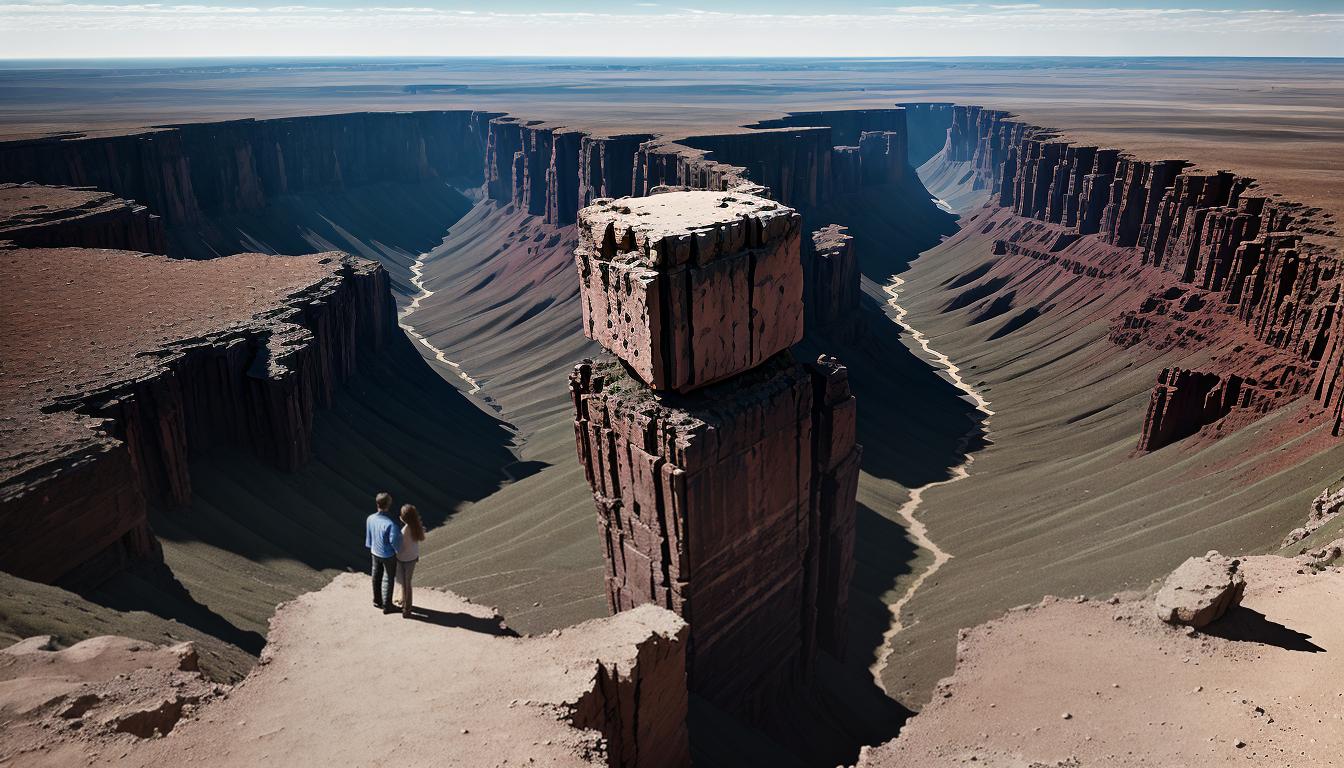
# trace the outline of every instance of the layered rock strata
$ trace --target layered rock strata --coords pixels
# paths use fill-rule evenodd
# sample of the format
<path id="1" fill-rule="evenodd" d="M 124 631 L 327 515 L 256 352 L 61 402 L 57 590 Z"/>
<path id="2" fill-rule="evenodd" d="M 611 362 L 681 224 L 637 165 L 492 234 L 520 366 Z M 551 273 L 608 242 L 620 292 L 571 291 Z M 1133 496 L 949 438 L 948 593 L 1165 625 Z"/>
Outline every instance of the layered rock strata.
<path id="1" fill-rule="evenodd" d="M 943 152 L 950 161 L 971 163 L 977 187 L 991 191 L 991 201 L 1020 216 L 1058 227 L 1058 248 L 1090 234 L 1106 246 L 1125 250 L 1132 264 L 1165 285 L 1116 321 L 1112 339 L 1123 346 L 1142 344 L 1155 348 L 1218 346 L 1219 353 L 1208 371 L 1166 370 L 1157 385 L 1138 448 L 1152 451 L 1230 417 L 1246 422 L 1292 399 L 1310 395 L 1337 435 L 1344 431 L 1344 341 L 1338 316 L 1344 281 L 1330 223 L 1320 212 L 1289 201 L 1254 194 L 1254 180 L 1227 171 L 1203 172 L 1180 160 L 1139 160 L 1114 149 L 1080 145 L 1060 139 L 1056 132 L 1015 119 L 1003 111 L 954 106 Z"/>
<path id="2" fill-rule="evenodd" d="M 359 113 L 260 120 L 245 120 L 165 126 L 134 134 L 95 137 L 73 136 L 0 143 L 0 181 L 95 187 L 148 206 L 168 227 L 194 223 L 209 215 L 259 210 L 277 196 L 361 185 L 381 181 L 417 181 L 436 178 L 480 181 L 486 150 L 487 124 L 500 113 L 458 111 Z"/>
<path id="3" fill-rule="evenodd" d="M 758 184 L 768 196 L 805 211 L 827 203 L 837 195 L 854 192 L 862 188 L 903 182 L 910 174 L 904 109 L 793 113 L 786 118 L 758 123 L 750 131 L 727 134 L 692 136 L 673 142 L 650 142 L 640 149 L 635 172 L 637 193 L 646 194 L 658 186 L 719 190 L 743 189 L 743 185 Z"/>
<path id="4" fill-rule="evenodd" d="M 654 389 L 690 390 L 752 368 L 803 338 L 802 275 L 799 259 L 800 217 L 791 210 L 769 200 L 752 196 L 699 191 L 600 201 L 584 210 L 575 257 L 581 282 L 582 323 L 586 335 L 617 355 Z"/>
<path id="5" fill-rule="evenodd" d="M 594 494 L 607 562 L 607 591 L 610 608 L 617 612 L 650 603 L 674 610 L 690 623 L 689 677 L 691 689 L 734 711 L 753 714 L 809 677 L 818 647 L 840 656 L 845 632 L 848 586 L 853 570 L 853 533 L 859 454 L 855 441 L 854 406 L 844 367 L 829 358 L 801 367 L 786 348 L 802 336 L 802 273 L 795 213 L 776 204 L 722 193 L 672 192 L 646 199 L 603 202 L 579 212 L 583 243 L 576 255 L 586 303 L 616 310 L 587 313 L 584 327 L 621 361 L 582 362 L 571 375 L 578 452 Z M 644 289 L 666 279 L 644 265 L 637 276 L 593 277 L 596 249 L 647 264 L 665 258 L 671 264 L 702 264 L 716 273 L 672 304 L 687 307 L 682 315 L 644 309 L 668 304 L 643 300 L 627 309 L 632 284 Z M 723 365 L 693 367 L 691 375 L 668 378 L 666 361 L 687 340 L 702 341 L 718 344 L 712 359 Z M 725 278 L 766 253 L 770 267 L 751 270 L 736 285 Z M 746 331 L 772 319 L 779 328 L 759 346 Z M 726 341 L 747 338 L 747 352 L 770 350 L 766 359 L 753 358 Z M 769 277 L 768 283 L 748 279 L 752 273 Z M 754 303 L 769 294 L 772 308 Z"/>
<path id="6" fill-rule="evenodd" d="M 386 273 L 375 263 L 337 253 L 285 258 L 250 253 L 195 263 L 130 252 L 75 249 L 0 249 L 0 275 L 15 297 L 0 310 L 5 328 L 0 347 L 7 364 L 0 376 L 4 449 L 0 464 L 0 568 L 24 578 L 45 582 L 97 580 L 129 558 L 157 556 L 157 546 L 148 528 L 147 509 L 183 506 L 191 499 L 190 457 L 218 444 L 247 448 L 278 469 L 294 469 L 309 459 L 313 411 L 332 402 L 336 386 L 370 357 L 404 338 L 398 332 Z"/>
<path id="7" fill-rule="evenodd" d="M 166 237 L 160 217 L 150 213 L 146 207 L 91 188 L 41 186 L 28 184 L 0 184 L 0 242 L 7 241 L 14 245 L 35 248 L 61 246 L 134 250 L 161 253 L 166 249 Z"/>

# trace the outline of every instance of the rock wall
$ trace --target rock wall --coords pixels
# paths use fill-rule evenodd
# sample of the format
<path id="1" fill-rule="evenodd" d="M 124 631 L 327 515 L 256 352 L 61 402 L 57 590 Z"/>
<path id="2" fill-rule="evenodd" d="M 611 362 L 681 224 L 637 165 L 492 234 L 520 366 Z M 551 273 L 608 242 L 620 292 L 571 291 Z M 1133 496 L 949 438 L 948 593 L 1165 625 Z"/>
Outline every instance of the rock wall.
<path id="1" fill-rule="evenodd" d="M 197 222 L 207 215 L 257 210 L 274 196 L 386 181 L 413 181 L 434 178 L 480 180 L 486 149 L 486 124 L 499 113 L 461 111 L 357 113 L 262 120 L 246 120 L 166 126 L 135 134 L 101 137 L 61 137 L 0 143 L 0 181 L 96 187 L 145 205 L 170 227 Z"/>
<path id="2" fill-rule="evenodd" d="M 807 290 L 805 305 L 807 326 L 813 330 L 823 332 L 831 339 L 838 341 L 852 341 L 859 336 L 864 326 L 859 314 L 860 292 L 860 272 L 852 237 L 842 225 L 830 225 L 812 233 L 810 247 L 804 260 Z"/>
<path id="3" fill-rule="evenodd" d="M 908 140 L 908 159 L 911 166 L 916 168 L 940 152 L 946 144 L 947 132 L 951 124 L 954 104 L 950 102 L 922 102 L 898 104 L 905 111 Z"/>
<path id="4" fill-rule="evenodd" d="M 763 129 L 742 133 L 691 137 L 681 140 L 682 145 L 710 152 L 716 161 L 741 168 L 746 177 L 770 190 L 773 197 L 790 206 L 806 208 L 817 206 L 831 195 L 831 154 L 834 143 L 829 127 Z"/>
<path id="5" fill-rule="evenodd" d="M 42 405 L 29 424 L 18 411 L 15 434 L 6 427 L 8 441 L 29 441 L 34 447 L 10 446 L 18 455 L 7 454 L 0 493 L 1 567 L 12 574 L 36 581 L 86 582 L 108 577 L 109 567 L 131 558 L 156 556 L 158 550 L 146 522 L 149 508 L 171 509 L 188 504 L 191 498 L 190 459 L 215 445 L 231 445 L 250 450 L 263 461 L 282 470 L 296 469 L 311 457 L 313 412 L 332 403 L 337 386 L 375 355 L 397 350 L 414 355 L 398 328 L 387 274 L 375 263 L 340 254 L 324 255 L 328 275 L 287 297 L 284 306 L 202 336 L 165 340 L 151 367 L 128 378 L 113 376 Z M 101 252 L 101 258 L 144 259 L 138 254 Z"/>
<path id="6" fill-rule="evenodd" d="M 1344 282 L 1332 224 L 1322 212 L 1290 201 L 1255 194 L 1254 180 L 1227 171 L 1203 172 L 1178 159 L 1141 160 L 1110 148 L 1079 145 L 1060 139 L 1054 131 L 1015 120 L 1005 112 L 956 105 L 943 151 L 949 159 L 973 163 L 978 187 L 991 190 L 994 202 L 1018 215 L 1056 225 L 1075 238 L 1094 235 L 1109 246 L 1126 250 L 1133 262 L 1156 272 L 1166 286 L 1117 321 L 1112 340 L 1124 346 L 1144 344 L 1160 349 L 1224 344 L 1237 349 L 1224 355 L 1216 368 L 1200 372 L 1168 370 L 1157 384 L 1139 448 L 1152 451 L 1232 415 L 1245 421 L 1300 396 L 1310 395 L 1337 435 L 1344 431 L 1344 347 L 1338 315 Z"/>
<path id="7" fill-rule="evenodd" d="M 853 403 L 842 371 L 812 374 L 785 355 L 756 371 L 684 396 L 657 400 L 617 364 L 582 363 L 571 377 L 580 458 L 594 491 L 607 566 L 607 595 L 612 612 L 650 603 L 676 611 L 691 624 L 690 688 L 729 708 L 750 713 L 807 679 L 818 645 L 836 655 L 842 654 L 848 585 L 853 569 L 853 518 L 859 454 L 853 442 Z"/>
<path id="8" fill-rule="evenodd" d="M 0 240 L 19 246 L 36 248 L 62 246 L 132 250 L 161 253 L 166 249 L 166 237 L 161 218 L 149 212 L 146 207 L 91 188 L 43 186 L 27 183 L 21 185 L 0 183 Z"/>
<path id="9" fill-rule="evenodd" d="M 651 134 L 627 134 L 608 137 L 583 136 L 580 145 L 580 156 L 579 207 L 589 206 L 598 198 L 616 198 L 635 194 L 634 179 L 635 158 L 642 144 L 654 138 Z"/>
<path id="10" fill-rule="evenodd" d="M 818 648 L 841 655 L 846 625 L 848 587 L 853 571 L 853 542 L 859 451 L 855 443 L 855 409 L 844 367 L 829 358 L 801 367 L 787 348 L 802 335 L 802 282 L 796 214 L 777 204 L 735 193 L 678 192 L 600 203 L 580 212 L 581 244 L 576 255 L 586 305 L 614 311 L 587 310 L 585 328 L 622 361 L 582 362 L 571 376 L 577 450 L 594 495 L 607 564 L 606 584 L 610 610 L 622 611 L 650 603 L 674 610 L 690 623 L 689 688 L 730 710 L 752 716 L 810 678 Z M 631 286 L 655 286 L 693 263 L 708 277 L 669 301 L 670 291 L 658 291 L 659 299 L 630 305 Z M 649 365 L 686 345 L 712 344 L 717 367 L 691 366 L 688 376 L 658 376 L 669 367 Z M 782 317 L 797 317 L 796 331 L 765 336 L 768 346 L 747 339 L 746 350 L 766 353 L 769 359 L 729 354 L 736 331 Z M 738 264 L 761 260 L 771 267 L 744 270 L 769 279 L 733 281 Z M 779 306 L 743 314 L 765 295 Z M 594 253 L 604 253 L 599 280 Z M 630 274 L 613 276 L 618 266 Z"/>
<path id="11" fill-rule="evenodd" d="M 662 623 L 677 627 L 675 632 L 655 631 L 638 641 L 632 652 L 625 648 L 625 659 L 613 654 L 598 656 L 592 689 L 571 706 L 570 723 L 581 729 L 591 729 L 601 733 L 605 741 L 606 763 L 611 768 L 683 768 L 691 763 L 687 731 L 688 699 L 686 664 L 689 629 L 685 623 L 665 614 Z"/>

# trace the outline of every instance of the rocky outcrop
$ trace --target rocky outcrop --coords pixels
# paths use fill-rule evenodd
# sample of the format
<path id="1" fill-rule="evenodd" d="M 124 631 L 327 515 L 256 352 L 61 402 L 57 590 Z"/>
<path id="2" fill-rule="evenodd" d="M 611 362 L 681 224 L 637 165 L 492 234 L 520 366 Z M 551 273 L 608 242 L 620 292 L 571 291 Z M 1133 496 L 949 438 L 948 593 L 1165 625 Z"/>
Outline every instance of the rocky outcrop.
<path id="1" fill-rule="evenodd" d="M 690 764 L 685 666 L 689 638 L 684 620 L 651 605 L 532 637 L 517 637 L 494 610 L 433 587 L 417 591 L 415 621 L 389 620 L 371 612 L 367 603 L 368 575 L 342 574 L 325 587 L 277 606 L 260 664 L 238 686 L 211 685 L 196 671 L 191 644 L 163 648 L 125 638 L 99 637 L 59 651 L 49 638 L 33 638 L 0 653 L 0 760 L 20 765 L 70 763 L 166 768 L 190 763 L 241 768 L 265 764 L 374 765 L 395 752 L 411 766 L 450 763 L 465 765 L 543 765 L 567 768 L 685 768 Z M 321 700 L 323 717 L 293 718 Z M 382 702 L 379 719 L 366 717 L 369 699 Z"/>
<path id="2" fill-rule="evenodd" d="M 8 715 L 0 726 L 0 758 L 8 763 L 27 753 L 58 749 L 62 743 L 107 743 L 126 733 L 141 740 L 168 735 L 185 715 L 214 699 L 220 690 L 201 675 L 195 649 L 190 642 L 165 647 L 121 637 L 105 636 L 90 638 L 67 648 L 59 648 L 51 636 L 30 637 L 0 651 L 0 705 Z"/>
<path id="3" fill-rule="evenodd" d="M 14 245 L 33 248 L 65 246 L 130 250 L 163 253 L 166 248 L 166 238 L 160 217 L 150 213 L 146 207 L 91 188 L 53 187 L 27 184 L 0 184 L 0 242 L 8 241 Z"/>
<path id="4" fill-rule="evenodd" d="M 1215 423 L 1252 395 L 1250 388 L 1243 390 L 1243 379 L 1234 375 L 1225 380 L 1216 373 L 1167 368 L 1160 375 L 1158 384 L 1152 392 L 1140 439 L 1139 449 L 1143 451 L 1154 450 L 1194 434 L 1207 425 Z"/>
<path id="5" fill-rule="evenodd" d="M 749 369 L 800 340 L 803 332 L 802 277 L 799 259 L 800 218 L 791 210 L 763 198 L 698 191 L 600 202 L 586 209 L 575 255 L 581 282 L 582 321 L 585 334 L 616 354 L 654 389 L 690 390 Z"/>
<path id="6" fill-rule="evenodd" d="M 943 154 L 950 161 L 971 163 L 978 187 L 992 191 L 992 201 L 1020 216 L 1059 227 L 1059 246 L 1091 234 L 1167 284 L 1117 321 L 1111 338 L 1123 346 L 1143 344 L 1160 349 L 1198 344 L 1226 346 L 1213 368 L 1199 373 L 1167 371 L 1159 381 L 1139 449 L 1154 450 L 1228 417 L 1247 421 L 1298 396 L 1310 395 L 1336 435 L 1344 432 L 1344 343 L 1338 318 L 1344 285 L 1338 252 L 1317 235 L 1334 231 L 1319 211 L 1289 201 L 1254 195 L 1254 180 L 1226 171 L 1204 173 L 1179 160 L 1139 160 L 1114 149 L 1069 143 L 1050 130 L 1014 119 L 1006 112 L 957 105 L 953 107 Z"/>
<path id="7" fill-rule="evenodd" d="M 752 715 L 809 677 L 818 647 L 840 655 L 845 631 L 848 586 L 853 570 L 853 531 L 859 452 L 854 440 L 854 405 L 844 368 L 830 358 L 804 368 L 786 349 L 802 336 L 802 279 L 796 214 L 772 202 L 731 194 L 678 191 L 643 199 L 602 202 L 580 212 L 581 243 L 576 256 L 586 304 L 585 329 L 623 361 L 583 362 L 571 376 L 577 449 L 596 502 L 607 564 L 607 595 L 613 612 L 652 602 L 681 614 L 690 624 L 689 680 L 691 689 L 732 711 Z M 667 269 L 694 265 L 704 274 L 669 302 L 667 291 L 630 303 L 669 281 Z M 682 348 L 696 364 L 688 369 L 651 361 L 681 360 Z"/>
<path id="8" fill-rule="evenodd" d="M 809 254 L 804 261 L 807 290 L 805 305 L 808 327 L 838 341 L 851 341 L 858 337 L 864 327 L 859 313 L 860 291 L 860 272 L 852 238 L 842 225 L 830 225 L 812 233 Z"/>
<path id="9" fill-rule="evenodd" d="M 678 768 L 690 765 L 687 725 L 689 702 L 686 668 L 689 629 L 685 623 L 651 606 L 645 606 L 638 617 L 630 613 L 625 614 L 626 621 L 638 619 L 647 625 L 646 634 L 630 647 L 604 653 L 596 659 L 592 688 L 567 705 L 569 722 L 578 728 L 595 731 L 602 735 L 607 767 L 613 768 Z"/>
<path id="10" fill-rule="evenodd" d="M 1332 491 L 1330 487 L 1326 488 L 1313 500 L 1306 524 L 1290 532 L 1283 541 L 1282 546 L 1288 547 L 1307 538 L 1344 511 L 1344 486 Z"/>
<path id="11" fill-rule="evenodd" d="M 190 458 L 224 443 L 250 450 L 271 466 L 290 471 L 309 459 L 314 411 L 331 403 L 337 386 L 374 355 L 407 343 L 398 331 L 386 273 L 374 263 L 341 254 L 283 257 L 248 254 L 191 263 L 127 252 L 53 249 L 0 251 L 5 283 L 26 299 L 5 305 L 4 359 L 15 362 L 0 375 L 5 449 L 0 473 L 0 568 L 26 579 L 83 582 L 108 576 L 125 559 L 157 556 L 157 545 L 148 529 L 147 509 L 180 507 L 191 500 Z"/>
<path id="12" fill-rule="evenodd" d="M 1240 603 L 1245 589 L 1245 580 L 1239 569 L 1240 561 L 1223 556 L 1216 552 L 1210 552 L 1203 557 L 1193 557 L 1187 560 L 1168 577 L 1155 598 L 1154 610 L 1158 618 L 1168 623 L 1187 625 L 1198 629 L 1206 626 L 1222 617 L 1226 612 Z"/>
<path id="13" fill-rule="evenodd" d="M 169 227 L 194 223 L 209 215 L 258 210 L 275 196 L 355 186 L 382 181 L 415 181 L 434 178 L 480 181 L 486 150 L 486 124 L 499 113 L 463 111 L 429 111 L 392 113 L 357 113 L 262 120 L 245 120 L 165 126 L 134 134 L 94 137 L 74 136 L 0 143 L 0 181 L 95 187 L 146 206 Z"/>
<path id="14" fill-rule="evenodd" d="M 753 194 L 768 195 L 769 190 L 748 178 L 746 168 L 732 165 L 711 158 L 709 151 L 666 140 L 652 140 L 641 145 L 635 156 L 633 185 L 635 196 L 650 195 L 661 187 L 718 191 L 738 190 Z"/>

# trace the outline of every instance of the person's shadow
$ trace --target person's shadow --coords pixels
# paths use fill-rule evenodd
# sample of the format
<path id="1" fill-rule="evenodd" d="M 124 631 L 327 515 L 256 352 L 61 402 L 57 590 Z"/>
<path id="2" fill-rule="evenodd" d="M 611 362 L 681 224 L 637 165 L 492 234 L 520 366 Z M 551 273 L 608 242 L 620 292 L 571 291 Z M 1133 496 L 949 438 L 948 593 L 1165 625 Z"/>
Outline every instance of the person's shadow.
<path id="1" fill-rule="evenodd" d="M 1282 624 L 1270 620 L 1263 614 L 1253 609 L 1243 606 L 1237 606 L 1229 611 L 1224 617 L 1203 629 L 1203 633 L 1231 641 L 1252 642 L 1275 646 L 1286 650 L 1318 653 L 1327 651 L 1309 640 L 1311 636 L 1291 629 Z"/>
<path id="2" fill-rule="evenodd" d="M 505 637 L 518 637 L 519 635 L 497 618 L 486 618 L 459 612 L 447 612 L 416 606 L 411 608 L 411 618 L 420 621 L 450 628 L 459 628 L 490 635 Z"/>

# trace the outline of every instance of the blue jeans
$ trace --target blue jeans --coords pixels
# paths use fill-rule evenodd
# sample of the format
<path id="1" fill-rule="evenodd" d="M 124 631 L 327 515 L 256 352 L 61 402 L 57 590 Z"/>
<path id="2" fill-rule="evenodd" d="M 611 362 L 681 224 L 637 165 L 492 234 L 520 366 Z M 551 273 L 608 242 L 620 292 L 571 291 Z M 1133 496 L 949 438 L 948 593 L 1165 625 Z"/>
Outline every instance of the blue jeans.
<path id="1" fill-rule="evenodd" d="M 375 555 L 372 558 L 372 579 L 373 601 L 376 606 L 386 609 L 392 607 L 392 600 L 395 576 L 397 571 L 397 562 L 395 556 L 388 558 L 381 558 Z"/>

